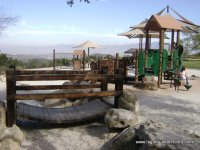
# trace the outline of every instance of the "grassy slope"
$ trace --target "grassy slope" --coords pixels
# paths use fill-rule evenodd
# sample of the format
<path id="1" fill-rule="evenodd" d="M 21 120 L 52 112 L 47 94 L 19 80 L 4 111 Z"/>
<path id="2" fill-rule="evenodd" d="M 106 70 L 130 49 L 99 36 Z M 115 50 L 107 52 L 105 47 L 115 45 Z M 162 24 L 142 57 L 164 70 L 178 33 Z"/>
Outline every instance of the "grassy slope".
<path id="1" fill-rule="evenodd" d="M 187 68 L 196 69 L 200 69 L 200 59 L 194 59 L 196 60 L 189 59 L 188 60 L 184 60 L 183 65 Z"/>

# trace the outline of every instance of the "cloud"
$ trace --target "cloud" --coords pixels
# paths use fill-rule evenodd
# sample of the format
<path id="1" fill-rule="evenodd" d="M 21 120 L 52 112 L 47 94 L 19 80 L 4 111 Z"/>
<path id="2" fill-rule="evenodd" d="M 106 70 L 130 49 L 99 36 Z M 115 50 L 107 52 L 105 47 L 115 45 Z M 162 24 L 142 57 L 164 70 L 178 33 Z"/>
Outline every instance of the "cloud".
<path id="1" fill-rule="evenodd" d="M 24 26 L 25 25 L 29 22 L 26 20 L 22 20 L 21 19 L 20 24 Z"/>

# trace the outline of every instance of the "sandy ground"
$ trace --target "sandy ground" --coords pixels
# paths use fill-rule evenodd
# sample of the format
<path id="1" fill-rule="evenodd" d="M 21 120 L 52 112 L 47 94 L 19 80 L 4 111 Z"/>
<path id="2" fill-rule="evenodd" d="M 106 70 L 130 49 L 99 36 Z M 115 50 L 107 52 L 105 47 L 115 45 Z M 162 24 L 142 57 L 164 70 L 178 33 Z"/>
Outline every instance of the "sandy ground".
<path id="1" fill-rule="evenodd" d="M 193 87 L 187 92 L 183 86 L 181 86 L 179 92 L 175 91 L 174 87 L 170 88 L 168 83 L 163 84 L 161 88 L 157 91 L 144 91 L 140 89 L 135 88 L 131 85 L 124 86 L 124 89 L 131 89 L 137 97 L 139 101 L 139 110 L 138 115 L 141 120 L 151 120 L 158 121 L 164 124 L 169 128 L 174 129 L 179 129 L 190 133 L 195 136 L 200 137 L 200 75 L 200 70 L 188 70 L 188 75 L 190 76 L 194 75 L 199 77 L 191 78 L 190 83 Z M 24 150 L 78 150 L 76 149 L 85 150 L 92 150 L 101 149 L 102 145 L 108 140 L 118 133 L 110 130 L 103 124 L 102 118 L 97 121 L 79 125 L 73 126 L 51 127 L 41 127 L 41 129 L 39 124 L 36 128 L 22 128 L 22 130 L 26 136 L 26 140 L 22 144 L 21 149 Z M 5 102 L 6 98 L 6 83 L 0 81 L 0 100 Z"/>

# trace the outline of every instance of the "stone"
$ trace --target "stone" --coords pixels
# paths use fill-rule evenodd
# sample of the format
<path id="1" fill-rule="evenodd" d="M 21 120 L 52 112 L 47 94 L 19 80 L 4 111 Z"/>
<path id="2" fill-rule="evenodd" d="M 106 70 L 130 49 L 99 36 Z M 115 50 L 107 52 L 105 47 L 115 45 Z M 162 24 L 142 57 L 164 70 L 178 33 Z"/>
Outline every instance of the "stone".
<path id="1" fill-rule="evenodd" d="M 56 99 L 45 99 L 45 107 L 58 108 L 64 108 L 65 106 L 65 101 L 62 99 L 58 99 L 60 98 Z"/>
<path id="2" fill-rule="evenodd" d="M 7 139 L 1 142 L 0 146 L 0 150 L 20 150 L 20 144 L 13 140 L 14 139 L 8 138 L 10 139 Z"/>
<path id="3" fill-rule="evenodd" d="M 72 106 L 76 106 L 81 105 L 81 100 L 77 99 L 73 104 Z"/>
<path id="4" fill-rule="evenodd" d="M 23 140 L 24 138 L 24 136 L 22 132 L 19 128 L 20 127 L 18 127 L 15 125 L 14 124 L 11 128 L 7 128 L 5 129 L 3 134 L 1 135 L 0 140 L 1 141 L 8 139 L 12 139 L 16 142 L 20 144 Z"/>
<path id="5" fill-rule="evenodd" d="M 143 80 L 144 81 L 143 84 L 145 90 L 155 91 L 158 90 L 157 82 L 154 76 L 145 76 Z"/>
<path id="6" fill-rule="evenodd" d="M 124 90 L 123 94 L 121 95 L 118 101 L 118 107 L 121 108 L 129 110 L 135 113 L 138 111 L 138 101 L 136 95 L 132 92 L 134 91 L 128 90 Z"/>
<path id="7" fill-rule="evenodd" d="M 69 81 L 66 81 L 62 84 L 65 85 L 72 85 L 72 83 L 68 80 Z"/>
<path id="8" fill-rule="evenodd" d="M 138 119 L 136 115 L 131 111 L 123 109 L 115 109 L 113 108 L 106 112 L 106 113 L 104 117 L 104 121 L 106 125 L 110 128 L 125 128 L 132 125 L 136 124 L 138 121 Z"/>
<path id="9" fill-rule="evenodd" d="M 0 102 L 0 126 L 3 126 L 1 125 L 5 126 L 6 124 L 6 113 L 5 106 L 3 102 Z"/>
<path id="10" fill-rule="evenodd" d="M 158 149 L 169 149 L 167 150 L 176 149 L 187 149 L 196 150 L 200 146 L 199 142 L 200 138 L 195 137 L 188 132 L 190 131 L 183 130 L 179 130 L 174 128 L 170 128 L 163 125 L 158 122 L 155 122 L 151 120 L 150 121 L 135 125 L 125 129 L 120 133 L 112 138 L 111 140 L 104 144 L 103 149 L 108 150 L 119 150 L 121 149 L 126 150 L 130 150 L 137 149 L 135 150 Z M 187 142 L 189 143 L 184 143 Z"/>
<path id="11" fill-rule="evenodd" d="M 64 107 L 70 107 L 74 104 L 73 103 L 72 101 L 68 99 L 64 99 Z"/>
<path id="12" fill-rule="evenodd" d="M 5 127 L 7 126 L 1 126 L 0 129 L 0 150 L 20 150 L 20 146 L 25 137 L 24 136 L 24 135 L 20 129 L 15 125 L 14 125 L 10 128 Z"/>

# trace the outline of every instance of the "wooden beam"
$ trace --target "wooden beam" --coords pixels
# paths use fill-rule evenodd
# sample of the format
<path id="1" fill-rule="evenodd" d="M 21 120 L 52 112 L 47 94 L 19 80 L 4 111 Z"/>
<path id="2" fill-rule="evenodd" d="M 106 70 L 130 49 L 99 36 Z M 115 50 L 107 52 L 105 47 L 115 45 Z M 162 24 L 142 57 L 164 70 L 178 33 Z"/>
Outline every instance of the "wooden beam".
<path id="1" fill-rule="evenodd" d="M 8 127 L 12 127 L 13 123 L 14 125 L 16 121 L 16 101 L 14 97 L 15 92 L 16 94 L 15 84 L 16 86 L 16 81 L 14 79 L 14 69 L 10 69 L 6 71 L 6 76 L 7 76 L 6 80 L 7 94 L 7 104 L 6 119 L 6 123 Z"/>
<path id="2" fill-rule="evenodd" d="M 118 108 L 118 101 L 123 92 L 123 80 L 121 79 L 117 80 L 115 80 L 115 91 L 122 91 L 117 95 L 115 96 L 114 103 L 114 107 L 117 108 Z"/>
<path id="3" fill-rule="evenodd" d="M 164 42 L 164 29 L 161 29 L 160 33 L 159 48 L 159 64 L 158 79 L 158 88 L 160 88 L 160 85 L 162 81 L 162 68 L 163 56 Z"/>
<path id="4" fill-rule="evenodd" d="M 170 65 L 170 69 L 173 69 L 173 59 L 174 45 L 174 30 L 172 28 L 171 39 L 171 56 Z"/>
<path id="5" fill-rule="evenodd" d="M 83 70 L 85 71 L 81 70 L 66 70 L 68 71 L 64 70 L 16 70 L 15 73 L 15 75 L 34 75 L 45 74 L 49 74 L 47 75 L 52 74 L 57 74 L 55 75 L 60 74 L 66 75 L 79 74 L 86 74 L 90 72 L 91 73 L 99 73 L 95 70 L 90 71 L 92 70 Z"/>
<path id="6" fill-rule="evenodd" d="M 110 74 L 105 75 L 101 74 L 103 75 L 98 74 L 97 76 L 96 74 L 90 75 L 85 75 L 81 74 L 77 75 L 65 75 L 62 74 L 58 75 L 25 75 L 21 76 L 17 75 L 15 77 L 16 81 L 42 81 L 59 80 L 81 80 L 85 81 L 90 80 L 102 80 L 106 78 L 109 80 L 112 79 L 120 79 L 124 77 L 121 75 L 108 75 Z"/>
<path id="7" fill-rule="evenodd" d="M 138 81 L 138 71 L 139 57 L 139 51 L 140 50 L 136 49 L 136 58 L 135 71 L 135 85 L 137 85 Z"/>
<path id="8" fill-rule="evenodd" d="M 119 91 L 100 91 L 102 92 L 86 93 L 57 93 L 41 94 L 17 94 L 13 96 L 12 95 L 8 95 L 8 99 L 9 98 L 14 101 L 15 99 L 18 100 L 41 100 L 48 99 L 65 98 L 74 98 L 91 97 L 98 97 L 115 96 L 119 95 L 123 92 Z"/>
<path id="9" fill-rule="evenodd" d="M 147 68 L 148 60 L 148 56 L 149 42 L 149 30 L 146 30 L 146 38 L 145 51 L 145 68 Z"/>
<path id="10" fill-rule="evenodd" d="M 63 89 L 86 89 L 95 88 L 99 88 L 101 87 L 100 84 L 94 84 L 90 85 L 34 85 L 20 86 L 16 86 L 16 90 L 48 90 Z"/>

